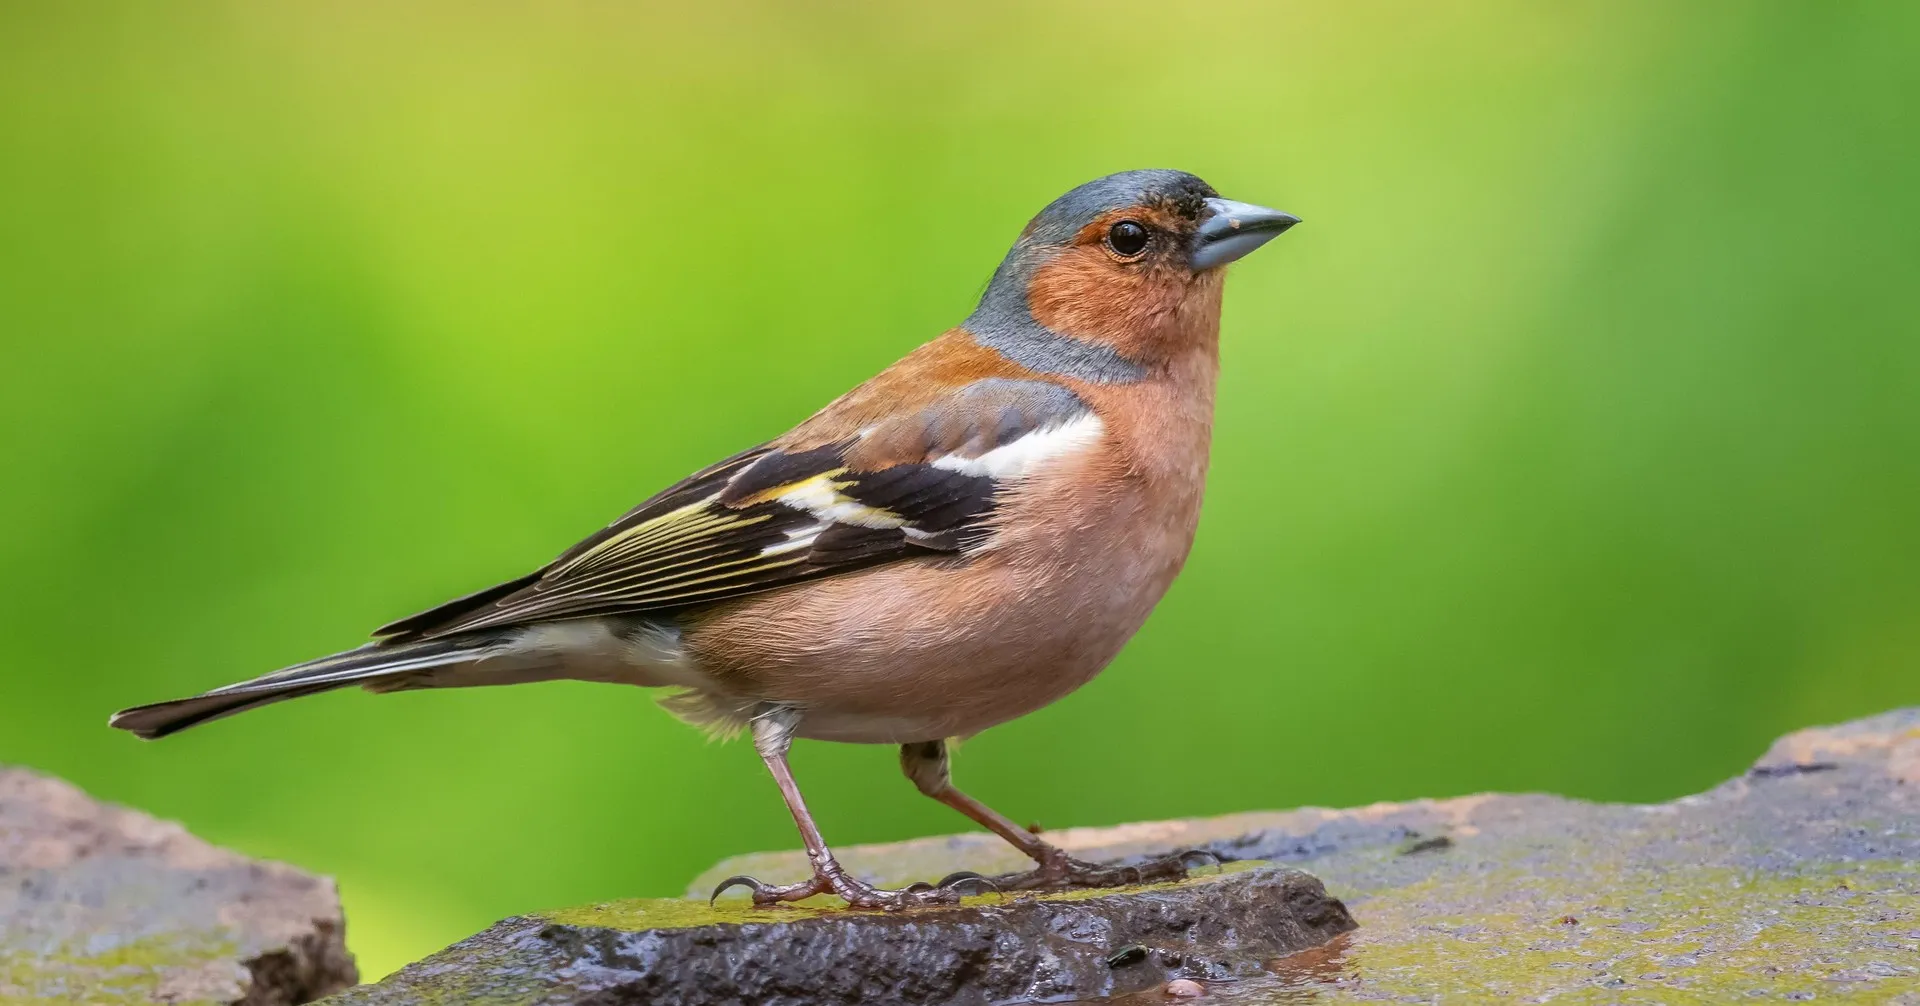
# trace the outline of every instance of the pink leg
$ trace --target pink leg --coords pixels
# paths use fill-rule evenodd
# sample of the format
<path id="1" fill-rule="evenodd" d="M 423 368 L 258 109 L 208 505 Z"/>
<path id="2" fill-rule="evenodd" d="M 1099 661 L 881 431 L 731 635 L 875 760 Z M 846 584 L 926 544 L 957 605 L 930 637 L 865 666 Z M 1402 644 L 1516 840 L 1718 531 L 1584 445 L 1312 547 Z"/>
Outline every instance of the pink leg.
<path id="1" fill-rule="evenodd" d="M 901 891 L 879 890 L 850 876 L 832 854 L 806 806 L 786 758 L 800 714 L 789 707 L 772 706 L 753 719 L 752 728 L 755 746 L 776 782 L 804 843 L 812 869 L 810 879 L 789 885 L 766 885 L 750 877 L 738 876 L 726 879 L 713 891 L 713 897 L 736 885 L 750 888 L 756 906 L 798 901 L 820 894 L 831 893 L 844 899 L 850 907 L 894 910 L 923 905 L 958 902 L 960 896 L 950 888 L 924 887 Z"/>
<path id="2" fill-rule="evenodd" d="M 1105 866 L 1078 860 L 952 785 L 945 742 L 935 741 L 901 745 L 902 770 L 924 794 L 956 810 L 1009 842 L 1037 863 L 1036 870 L 989 879 L 994 886 L 1006 890 L 1120 886 L 1181 879 L 1189 872 L 1185 862 L 1197 854 L 1212 858 L 1210 854 L 1188 852 L 1133 866 Z"/>

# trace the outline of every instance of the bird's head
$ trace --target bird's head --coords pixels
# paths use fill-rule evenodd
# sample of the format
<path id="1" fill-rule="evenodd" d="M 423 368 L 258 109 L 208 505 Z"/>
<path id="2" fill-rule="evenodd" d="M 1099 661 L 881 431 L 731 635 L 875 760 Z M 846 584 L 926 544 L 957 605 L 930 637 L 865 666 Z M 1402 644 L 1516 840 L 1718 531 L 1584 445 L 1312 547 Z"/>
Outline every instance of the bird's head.
<path id="1" fill-rule="evenodd" d="M 1290 214 L 1221 198 L 1208 184 L 1191 174 L 1170 170 L 1138 170 L 1111 175 L 1080 185 L 1052 202 L 1030 222 L 996 272 L 978 308 L 962 326 L 976 339 L 1034 370 L 1107 383 L 1136 380 L 1183 351 L 1210 347 L 1216 336 L 1224 265 L 1241 258 L 1299 221 Z"/>

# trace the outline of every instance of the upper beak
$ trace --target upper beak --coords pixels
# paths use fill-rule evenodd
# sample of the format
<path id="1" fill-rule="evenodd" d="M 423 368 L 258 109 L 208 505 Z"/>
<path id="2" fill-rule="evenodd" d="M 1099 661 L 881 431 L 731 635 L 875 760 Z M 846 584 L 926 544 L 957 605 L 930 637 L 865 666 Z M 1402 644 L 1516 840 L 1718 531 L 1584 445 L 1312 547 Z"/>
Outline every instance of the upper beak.
<path id="1" fill-rule="evenodd" d="M 1206 202 L 1211 213 L 1199 229 L 1191 256 L 1192 268 L 1202 270 L 1227 264 L 1245 256 L 1300 221 L 1297 216 L 1264 207 L 1220 198 L 1208 198 Z"/>

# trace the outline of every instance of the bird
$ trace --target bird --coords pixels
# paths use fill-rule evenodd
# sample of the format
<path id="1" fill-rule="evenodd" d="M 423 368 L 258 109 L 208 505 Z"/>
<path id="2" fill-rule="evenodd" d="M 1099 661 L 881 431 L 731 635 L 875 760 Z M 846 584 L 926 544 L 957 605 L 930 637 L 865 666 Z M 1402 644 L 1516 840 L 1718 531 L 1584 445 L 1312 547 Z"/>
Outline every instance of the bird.
<path id="1" fill-rule="evenodd" d="M 812 867 L 808 879 L 780 886 L 732 876 L 714 892 L 745 886 L 758 906 L 833 895 L 852 908 L 894 910 L 956 901 L 970 874 L 884 891 L 844 869 L 814 823 L 787 760 L 795 739 L 898 745 L 903 773 L 920 792 L 955 809 L 1034 859 L 1033 870 L 986 881 L 1004 889 L 1100 886 L 1185 875 L 1182 856 L 1129 867 L 1083 862 L 953 786 L 950 743 L 1037 710 L 1084 686 L 1118 655 L 1180 573 L 1195 537 L 1210 454 L 1225 268 L 1299 222 L 1292 214 L 1227 199 L 1190 172 L 1152 168 L 1111 174 L 1070 189 L 1028 221 L 967 318 L 781 435 L 701 470 L 648 499 L 533 572 L 379 627 L 367 644 L 193 696 L 117 711 L 109 725 L 150 740 L 264 705 L 355 685 L 374 693 L 571 679 L 668 689 L 661 702 L 676 717 L 720 735 L 748 733 L 795 823 Z"/>

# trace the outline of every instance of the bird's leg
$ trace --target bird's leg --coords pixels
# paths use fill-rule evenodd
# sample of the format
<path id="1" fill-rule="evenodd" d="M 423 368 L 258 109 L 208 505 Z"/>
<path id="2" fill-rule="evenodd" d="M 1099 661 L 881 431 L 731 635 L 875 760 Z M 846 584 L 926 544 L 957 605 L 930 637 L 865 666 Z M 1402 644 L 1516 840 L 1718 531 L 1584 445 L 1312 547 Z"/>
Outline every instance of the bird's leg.
<path id="1" fill-rule="evenodd" d="M 902 744 L 901 761 L 903 771 L 922 793 L 954 809 L 1011 843 L 1037 863 L 1036 870 L 985 879 L 1000 890 L 1029 890 L 1106 887 L 1174 880 L 1187 876 L 1187 861 L 1197 854 L 1187 852 L 1131 866 L 1103 865 L 1080 860 L 1044 840 L 952 785 L 945 742 L 939 741 Z"/>
<path id="2" fill-rule="evenodd" d="M 813 871 L 810 879 L 789 885 L 768 885 L 748 876 L 729 877 L 714 890 L 712 898 L 734 886 L 750 888 L 755 905 L 769 905 L 803 900 L 818 894 L 832 893 L 844 899 L 850 907 L 894 910 L 923 905 L 955 903 L 960 895 L 950 886 L 929 887 L 922 884 L 905 891 L 879 890 L 850 876 L 831 853 L 808 810 L 788 764 L 787 756 L 801 714 L 793 707 L 770 704 L 763 707 L 750 721 L 755 748 L 772 774 L 801 835 Z"/>

